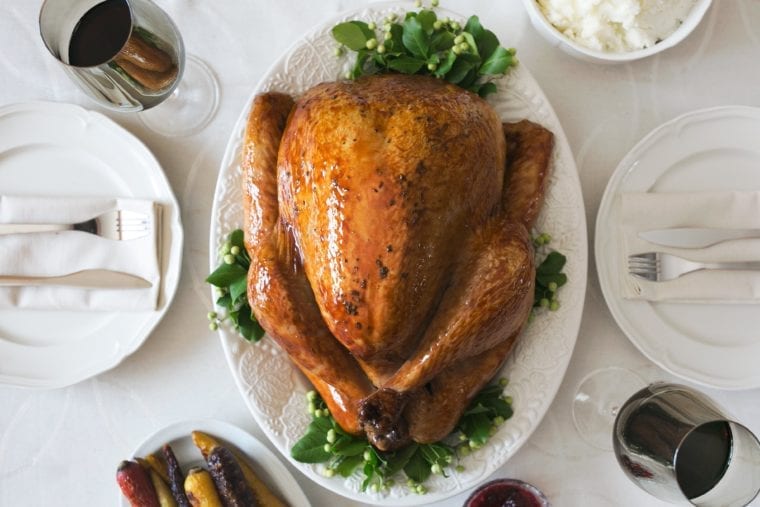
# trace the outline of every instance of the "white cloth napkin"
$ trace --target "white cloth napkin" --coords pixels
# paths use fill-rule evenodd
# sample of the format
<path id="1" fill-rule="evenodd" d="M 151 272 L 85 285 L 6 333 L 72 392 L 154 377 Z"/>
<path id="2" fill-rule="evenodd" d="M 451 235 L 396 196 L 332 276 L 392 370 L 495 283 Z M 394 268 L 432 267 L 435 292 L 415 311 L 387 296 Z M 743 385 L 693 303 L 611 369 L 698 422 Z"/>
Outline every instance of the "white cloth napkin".
<path id="1" fill-rule="evenodd" d="M 49 223 L 64 224 L 81 222 L 115 209 L 135 211 L 149 216 L 151 233 L 140 239 L 124 241 L 109 240 L 86 232 L 70 231 L 23 234 L 0 234 L 0 276 L 52 277 L 65 275 L 85 270 L 105 270 L 123 272 L 141 277 L 153 284 L 148 288 L 87 288 L 63 286 L 0 286 L 0 308 L 57 309 L 115 311 L 135 311 L 152 310 L 157 307 L 160 284 L 159 245 L 160 206 L 151 201 L 115 198 L 68 198 L 0 196 L 0 224 L 44 224 Z"/>
<path id="2" fill-rule="evenodd" d="M 657 229 L 691 227 L 735 229 L 760 228 L 760 192 L 735 192 L 639 193 L 626 193 L 621 196 L 621 220 L 623 243 L 620 275 L 623 297 L 643 300 L 701 303 L 747 303 L 760 302 L 760 271 L 717 271 L 705 270 L 692 273 L 670 281 L 651 282 L 628 275 L 627 268 L 629 255 L 657 251 L 671 253 L 695 261 L 711 262 L 760 260 L 760 239 L 746 239 L 723 242 L 706 248 L 670 248 L 651 243 L 639 237 L 637 233 Z"/>

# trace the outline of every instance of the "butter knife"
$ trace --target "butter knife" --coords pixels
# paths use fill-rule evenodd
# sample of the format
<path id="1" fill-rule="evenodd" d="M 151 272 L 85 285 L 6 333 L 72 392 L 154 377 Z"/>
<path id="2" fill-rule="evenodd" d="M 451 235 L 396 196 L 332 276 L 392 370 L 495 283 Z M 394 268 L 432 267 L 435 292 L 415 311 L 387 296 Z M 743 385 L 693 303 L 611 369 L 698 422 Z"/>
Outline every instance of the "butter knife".
<path id="1" fill-rule="evenodd" d="M 151 287 L 152 283 L 138 276 L 123 272 L 104 270 L 85 270 L 61 276 L 47 277 L 13 276 L 0 275 L 0 286 L 55 286 L 76 287 L 86 289 L 142 289 Z"/>
<path id="2" fill-rule="evenodd" d="M 760 238 L 760 229 L 731 229 L 709 228 L 670 228 L 640 232 L 639 237 L 651 243 L 667 247 L 684 248 L 702 248 L 710 246 L 726 241 L 744 239 Z"/>

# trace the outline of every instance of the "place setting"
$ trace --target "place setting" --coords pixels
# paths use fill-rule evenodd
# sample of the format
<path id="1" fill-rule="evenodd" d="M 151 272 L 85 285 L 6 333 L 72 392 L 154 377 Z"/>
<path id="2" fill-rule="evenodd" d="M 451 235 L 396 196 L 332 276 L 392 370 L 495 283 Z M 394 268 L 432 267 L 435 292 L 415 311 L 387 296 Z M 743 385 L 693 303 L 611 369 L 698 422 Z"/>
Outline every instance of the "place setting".
<path id="1" fill-rule="evenodd" d="M 759 387 L 754 360 L 760 346 L 753 331 L 758 319 L 757 300 L 760 275 L 758 232 L 760 204 L 758 162 L 753 133 L 757 131 L 760 110 L 752 107 L 732 106 L 693 111 L 665 123 L 643 138 L 621 161 L 609 181 L 598 212 L 595 249 L 599 278 L 605 301 L 620 328 L 642 353 L 669 373 L 698 386 L 741 391 Z M 614 452 L 621 467 L 632 481 L 662 501 L 698 505 L 749 505 L 760 490 L 756 470 L 759 441 L 753 432 L 726 415 L 726 410 L 698 390 L 677 383 L 655 382 L 643 388 L 644 380 L 632 370 L 601 371 L 595 375 L 607 377 L 607 388 L 594 387 L 594 374 L 586 380 L 585 394 L 594 393 L 600 398 L 585 404 L 586 421 L 584 427 L 607 431 L 614 419 Z M 625 385 L 642 384 L 642 389 L 621 405 L 623 393 L 609 381 Z"/>
<path id="2" fill-rule="evenodd" d="M 747 0 L 732 7 L 707 0 L 602 0 L 586 4 L 561 0 L 516 0 L 486 9 L 456 0 L 326 2 L 328 12 L 296 30 L 289 8 L 233 0 L 225 7 L 149 0 L 41 0 L 33 20 L 21 3 L 6 8 L 34 30 L 40 58 L 89 101 L 87 107 L 63 102 L 54 94 L 0 103 L 0 401 L 9 407 L 0 417 L 0 505 L 49 504 L 44 492 L 27 487 L 32 474 L 62 493 L 60 505 L 109 504 L 134 507 L 347 505 L 501 507 L 688 505 L 707 507 L 750 507 L 760 502 L 760 427 L 756 425 L 760 314 L 760 108 L 712 101 L 684 92 L 655 82 L 662 67 L 679 66 L 694 79 L 693 61 L 714 56 L 725 15 L 754 42 Z M 216 184 L 197 189 L 185 169 L 192 154 L 217 146 Z M 625 84 L 636 90 L 634 100 L 593 98 L 598 88 Z M 659 105 L 679 98 L 690 107 L 647 114 L 660 85 Z M 99 456 L 59 470 L 73 447 Z M 62 399 L 61 418 L 36 393 Z M 182 219 L 193 232 L 208 226 L 208 237 L 186 239 Z M 626 137 L 639 140 L 617 153 L 613 142 Z M 596 168 L 594 149 L 616 164 Z M 611 107 L 631 116 L 630 122 L 608 114 Z M 86 488 L 61 488 L 87 476 Z M 598 329 L 613 329 L 601 347 Z M 301 16 L 317 16 L 305 2 Z M 587 117 L 599 125 L 586 134 Z M 202 193 L 208 204 L 191 204 Z M 291 39 L 282 47 L 279 30 Z"/>
<path id="3" fill-rule="evenodd" d="M 34 387 L 64 387 L 111 368 L 140 346 L 167 310 L 177 288 L 182 250 L 182 230 L 179 206 L 157 160 L 138 139 L 101 114 L 70 105 L 40 102 L 11 105 L 0 108 L 0 189 L 0 250 L 3 262 L 0 292 L 0 348 L 4 359 L 0 367 L 0 384 Z"/>
<path id="4" fill-rule="evenodd" d="M 753 329 L 760 321 L 757 306 L 760 277 L 757 234 L 760 199 L 760 175 L 757 171 L 758 154 L 754 142 L 760 110 L 749 107 L 725 107 L 692 112 L 665 124 L 644 138 L 621 162 L 610 180 L 598 213 L 596 248 L 600 283 L 610 310 L 621 328 L 644 354 L 669 372 L 702 385 L 726 389 L 747 389 L 759 387 L 760 377 L 751 359 L 760 351 Z"/>
<path id="5" fill-rule="evenodd" d="M 4 106 L 0 111 L 0 181 L 2 185 L 0 231 L 4 266 L 0 309 L 6 316 L 0 329 L 0 346 L 6 359 L 0 369 L 0 383 L 33 387 L 64 387 L 112 368 L 141 345 L 167 311 L 178 287 L 183 239 L 179 205 L 160 164 L 140 140 L 101 113 L 62 103 L 33 102 Z M 39 29 L 43 44 L 76 85 L 99 105 L 120 112 L 135 112 L 148 128 L 164 136 L 184 136 L 199 132 L 214 115 L 219 104 L 216 78 L 201 60 L 185 54 L 182 38 L 172 20 L 156 5 L 148 1 L 71 2 L 50 0 L 43 3 L 39 15 Z M 52 329 L 60 336 L 50 340 Z M 87 357 L 86 361 L 61 359 Z"/>

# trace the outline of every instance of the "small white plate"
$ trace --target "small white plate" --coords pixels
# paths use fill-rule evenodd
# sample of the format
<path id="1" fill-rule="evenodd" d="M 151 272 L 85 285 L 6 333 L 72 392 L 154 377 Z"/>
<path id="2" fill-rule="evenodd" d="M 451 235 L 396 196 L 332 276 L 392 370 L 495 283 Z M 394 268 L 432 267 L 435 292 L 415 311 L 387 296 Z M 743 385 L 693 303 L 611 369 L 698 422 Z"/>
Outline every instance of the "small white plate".
<path id="1" fill-rule="evenodd" d="M 619 164 L 608 184 L 599 209 L 596 228 L 595 252 L 599 279 L 606 302 L 619 326 L 639 350 L 651 360 L 672 374 L 705 386 L 726 389 L 747 389 L 760 387 L 760 369 L 756 366 L 760 353 L 760 309 L 759 305 L 660 303 L 624 299 L 621 295 L 619 272 L 626 269 L 621 262 L 620 195 L 626 192 L 683 192 L 733 190 L 760 191 L 760 109 L 743 106 L 733 106 L 707 109 L 688 113 L 657 128 L 634 147 Z"/>
<path id="2" fill-rule="evenodd" d="M 69 104 L 37 102 L 11 105 L 0 108 L 0 193 L 10 195 L 65 196 L 115 196 L 150 199 L 162 204 L 162 283 L 157 310 L 140 312 L 100 312 L 0 310 L 0 385 L 52 388 L 70 385 L 112 368 L 141 345 L 165 313 L 177 289 L 181 260 L 183 236 L 178 203 L 158 162 L 148 149 L 134 136 L 103 115 Z"/>
<path id="3" fill-rule="evenodd" d="M 158 431 L 149 437 L 135 449 L 131 457 L 142 457 L 158 451 L 165 443 L 170 445 L 184 473 L 193 467 L 206 465 L 202 456 L 191 440 L 191 432 L 196 430 L 204 432 L 233 447 L 244 454 L 257 475 L 278 497 L 285 501 L 292 507 L 309 507 L 310 503 L 293 477 L 275 455 L 254 437 L 237 426 L 217 420 L 198 420 L 177 422 Z M 129 507 L 128 501 L 119 492 L 121 507 Z"/>

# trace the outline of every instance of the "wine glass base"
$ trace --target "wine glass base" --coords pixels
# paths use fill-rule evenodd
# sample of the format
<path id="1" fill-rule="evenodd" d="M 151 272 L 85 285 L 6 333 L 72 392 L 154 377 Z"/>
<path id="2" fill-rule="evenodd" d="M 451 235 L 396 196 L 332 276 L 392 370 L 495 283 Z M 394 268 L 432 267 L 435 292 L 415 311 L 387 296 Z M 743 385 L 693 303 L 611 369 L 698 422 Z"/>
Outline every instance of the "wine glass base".
<path id="1" fill-rule="evenodd" d="M 187 55 L 182 77 L 173 94 L 163 102 L 155 107 L 141 112 L 138 116 L 145 126 L 156 133 L 169 137 L 189 136 L 200 132 L 214 116 L 218 108 L 220 91 L 218 81 L 209 67 L 201 60 L 191 55 Z"/>
<path id="2" fill-rule="evenodd" d="M 612 444 L 614 423 L 621 405 L 634 393 L 647 385 L 645 381 L 631 370 L 618 367 L 608 367 L 593 371 L 586 376 L 580 383 L 573 401 L 572 412 L 574 425 L 582 439 L 592 446 L 601 450 L 610 451 L 614 448 Z"/>

